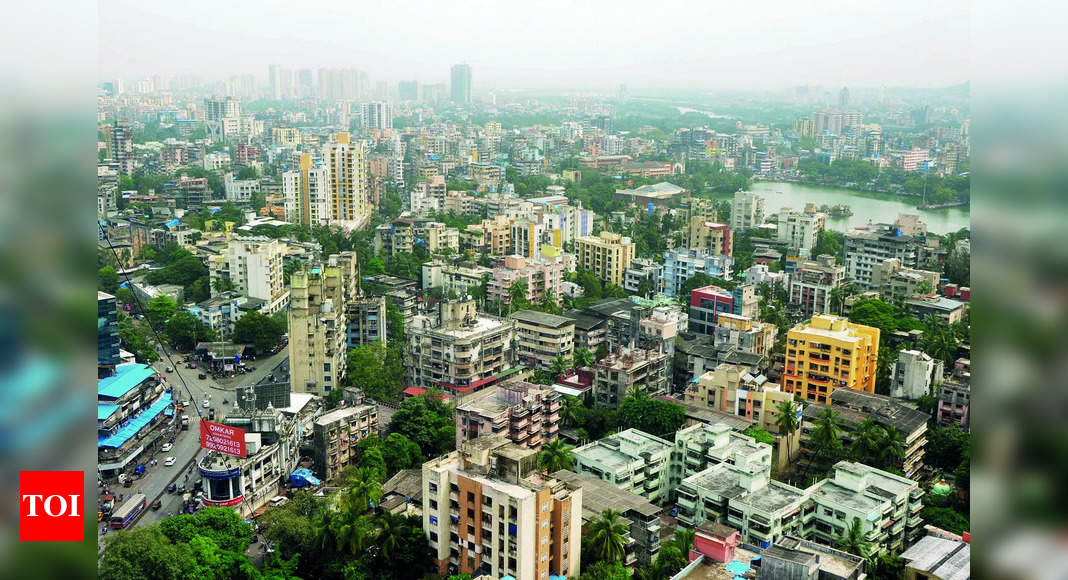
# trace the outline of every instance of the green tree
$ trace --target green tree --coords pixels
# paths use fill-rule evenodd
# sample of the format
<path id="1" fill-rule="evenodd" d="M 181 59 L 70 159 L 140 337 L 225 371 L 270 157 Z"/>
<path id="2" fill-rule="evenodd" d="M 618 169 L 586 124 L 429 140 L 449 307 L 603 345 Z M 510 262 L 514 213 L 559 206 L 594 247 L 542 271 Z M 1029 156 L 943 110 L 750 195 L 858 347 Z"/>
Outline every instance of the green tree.
<path id="1" fill-rule="evenodd" d="M 648 433 L 659 436 L 666 436 L 675 432 L 685 423 L 685 409 L 677 403 L 650 398 L 639 386 L 637 393 L 633 393 L 624 398 L 619 407 L 617 416 L 618 424 L 624 428 L 635 428 Z"/>
<path id="2" fill-rule="evenodd" d="M 842 421 L 839 413 L 826 406 L 819 414 L 813 424 L 811 439 L 817 447 L 817 457 L 823 460 L 828 460 L 832 461 L 840 454 L 841 448 Z"/>
<path id="3" fill-rule="evenodd" d="M 792 459 L 793 455 L 790 446 L 792 435 L 798 427 L 797 410 L 797 403 L 791 400 L 779 402 L 776 406 L 776 415 L 774 419 L 778 433 L 786 437 L 788 459 Z"/>
<path id="4" fill-rule="evenodd" d="M 577 426 L 583 423 L 585 418 L 586 410 L 579 398 L 572 396 L 565 396 L 562 403 L 560 415 L 564 426 L 571 427 Z"/>
<path id="5" fill-rule="evenodd" d="M 886 436 L 884 429 L 871 418 L 866 418 L 855 428 L 852 434 L 852 442 L 850 446 L 850 454 L 853 460 L 864 464 L 873 465 L 880 452 L 880 448 Z"/>
<path id="6" fill-rule="evenodd" d="M 247 344 L 253 346 L 257 354 L 267 353 L 272 348 L 278 345 L 286 331 L 285 325 L 280 324 L 279 320 L 265 315 L 257 311 L 251 311 L 246 313 L 234 323 L 234 327 L 232 340 L 236 344 Z"/>
<path id="7" fill-rule="evenodd" d="M 527 300 L 527 295 L 528 289 L 526 283 L 522 280 L 518 280 L 513 283 L 509 289 L 509 313 L 513 313 L 519 310 L 523 310 L 528 308 L 530 304 Z"/>
<path id="8" fill-rule="evenodd" d="M 98 270 L 98 283 L 100 288 L 105 292 L 113 294 L 118 290 L 120 281 L 118 275 L 113 267 L 109 266 L 104 266 Z"/>
<path id="9" fill-rule="evenodd" d="M 608 348 L 606 342 L 600 342 L 596 348 L 595 357 L 597 361 L 603 360 L 608 354 Z"/>
<path id="10" fill-rule="evenodd" d="M 589 540 L 592 561 L 622 561 L 625 555 L 627 527 L 621 518 L 621 512 L 612 509 L 603 511 L 599 516 L 593 518 L 587 525 L 586 536 Z"/>
<path id="11" fill-rule="evenodd" d="M 107 580 L 127 580 L 137 578 L 153 580 L 177 580 L 185 577 L 185 572 L 191 563 L 188 553 L 184 553 L 174 546 L 160 530 L 158 526 L 141 526 L 106 536 L 106 546 L 101 559 L 98 571 L 99 578 Z"/>
<path id="12" fill-rule="evenodd" d="M 399 350 L 395 348 L 389 348 L 378 340 L 352 349 L 347 354 L 347 379 L 349 383 L 361 389 L 367 394 L 375 398 L 391 401 L 399 399 L 402 388 L 404 371 Z"/>
<path id="13" fill-rule="evenodd" d="M 947 278 L 953 283 L 965 286 L 970 285 L 970 252 L 963 249 L 958 250 L 954 249 L 946 259 L 944 269 Z"/>
<path id="14" fill-rule="evenodd" d="M 307 492 L 297 491 L 286 504 L 266 510 L 257 520 L 262 536 L 269 541 L 274 542 L 279 553 L 286 557 L 291 557 L 296 554 L 312 555 L 315 540 L 314 519 L 322 513 L 323 507 L 322 502 Z"/>
<path id="15" fill-rule="evenodd" d="M 920 515 L 924 522 L 928 524 L 942 529 L 955 534 L 960 534 L 970 530 L 970 524 L 968 518 L 956 511 L 950 508 L 928 506 L 923 508 Z"/>
<path id="16" fill-rule="evenodd" d="M 382 453 L 384 457 L 389 475 L 394 474 L 401 470 L 419 467 L 423 462 L 422 452 L 418 445 L 400 433 L 391 433 L 385 440 L 382 446 Z"/>
<path id="17" fill-rule="evenodd" d="M 391 419 L 389 429 L 390 433 L 400 433 L 419 446 L 425 459 L 430 459 L 455 448 L 455 421 L 452 407 L 443 402 L 439 395 L 428 394 L 407 398 L 401 403 Z"/>
<path id="18" fill-rule="evenodd" d="M 960 464 L 961 458 L 970 453 L 970 435 L 960 429 L 959 425 L 951 425 L 944 427 L 938 427 L 930 430 L 925 448 L 925 462 L 934 468 L 948 471 L 954 469 Z"/>
<path id="19" fill-rule="evenodd" d="M 558 355 L 553 360 L 551 364 L 550 371 L 554 378 L 563 375 L 573 367 L 572 360 L 563 355 Z"/>
<path id="20" fill-rule="evenodd" d="M 853 518 L 843 535 L 839 537 L 836 543 L 839 549 L 858 556 L 862 558 L 867 559 L 872 549 L 872 545 L 867 538 L 859 518 Z"/>
<path id="21" fill-rule="evenodd" d="M 574 350 L 573 355 L 574 363 L 575 367 L 580 368 L 588 367 L 592 366 L 594 359 L 593 353 L 589 349 L 580 347 Z"/>
<path id="22" fill-rule="evenodd" d="M 625 566 L 617 559 L 612 561 L 601 561 L 588 566 L 584 566 L 579 580 L 629 580 L 631 577 L 631 570 Z"/>
<path id="23" fill-rule="evenodd" d="M 879 299 L 859 299 L 854 303 L 848 319 L 855 323 L 879 328 L 884 333 L 890 333 L 897 330 L 898 323 L 894 315 L 893 306 Z"/>
<path id="24" fill-rule="evenodd" d="M 145 308 L 145 314 L 150 324 L 158 328 L 162 328 L 168 319 L 175 314 L 178 308 L 177 303 L 168 295 L 162 294 L 152 299 Z"/>
<path id="25" fill-rule="evenodd" d="M 871 578 L 883 580 L 904 580 L 905 574 L 905 561 L 898 555 L 888 553 L 884 553 L 869 559 L 869 574 Z"/>
<path id="26" fill-rule="evenodd" d="M 904 462 L 906 449 L 904 445 L 905 437 L 895 426 L 893 425 L 883 428 L 875 463 L 885 470 L 902 468 Z"/>
<path id="27" fill-rule="evenodd" d="M 253 530 L 251 525 L 245 522 L 244 518 L 232 509 L 219 507 L 206 507 L 194 514 L 184 514 L 166 518 L 159 524 L 161 532 L 171 541 L 176 544 L 187 543 L 197 536 L 209 537 L 222 549 L 243 553 L 253 539 Z"/>
<path id="28" fill-rule="evenodd" d="M 214 331 L 202 323 L 189 311 L 183 310 L 172 315 L 165 325 L 165 330 L 172 347 L 181 352 L 187 352 L 192 350 L 199 341 L 212 341 L 216 338 Z"/>
<path id="29" fill-rule="evenodd" d="M 552 473 L 564 469 L 570 469 L 574 463 L 574 459 L 571 452 L 573 447 L 567 444 L 561 439 L 555 438 L 544 445 L 538 456 L 538 462 L 539 468 L 548 473 Z"/>
<path id="30" fill-rule="evenodd" d="M 137 361 L 148 364 L 160 359 L 160 357 L 156 349 L 156 339 L 146 322 L 137 322 L 124 312 L 120 310 L 117 315 L 118 321 L 118 332 L 121 345 L 127 350 L 134 354 Z"/>
<path id="31" fill-rule="evenodd" d="M 695 539 L 695 530 L 688 528 L 683 528 L 681 527 L 676 529 L 673 535 L 672 541 L 680 550 L 684 555 L 689 553 L 689 552 L 693 547 Z"/>

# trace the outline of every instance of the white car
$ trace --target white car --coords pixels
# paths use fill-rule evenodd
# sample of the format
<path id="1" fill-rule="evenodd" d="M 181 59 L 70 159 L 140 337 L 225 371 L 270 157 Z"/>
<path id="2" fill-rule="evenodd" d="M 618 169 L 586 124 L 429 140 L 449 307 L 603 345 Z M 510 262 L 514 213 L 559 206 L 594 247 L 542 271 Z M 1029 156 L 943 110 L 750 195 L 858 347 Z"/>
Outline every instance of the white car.
<path id="1" fill-rule="evenodd" d="M 177 459 L 173 456 L 169 456 L 171 457 L 167 457 L 164 463 L 165 466 L 172 466 L 175 464 L 176 460 Z"/>
<path id="2" fill-rule="evenodd" d="M 173 444 L 169 443 L 167 443 L 162 446 L 161 447 L 161 451 L 164 452 L 170 451 L 173 447 Z"/>
<path id="3" fill-rule="evenodd" d="M 208 408 L 210 405 L 209 401 L 205 399 L 203 402 L 203 406 L 204 408 Z"/>

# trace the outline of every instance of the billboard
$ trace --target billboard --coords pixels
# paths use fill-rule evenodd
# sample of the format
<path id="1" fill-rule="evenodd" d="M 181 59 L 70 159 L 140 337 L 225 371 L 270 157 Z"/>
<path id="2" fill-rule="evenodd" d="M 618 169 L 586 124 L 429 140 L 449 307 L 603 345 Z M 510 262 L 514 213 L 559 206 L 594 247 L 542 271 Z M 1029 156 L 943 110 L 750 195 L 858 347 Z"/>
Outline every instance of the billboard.
<path id="1" fill-rule="evenodd" d="M 212 450 L 231 455 L 244 458 L 247 454 L 244 430 L 237 428 L 208 421 L 200 420 L 201 441 L 200 446 L 205 449 Z"/>

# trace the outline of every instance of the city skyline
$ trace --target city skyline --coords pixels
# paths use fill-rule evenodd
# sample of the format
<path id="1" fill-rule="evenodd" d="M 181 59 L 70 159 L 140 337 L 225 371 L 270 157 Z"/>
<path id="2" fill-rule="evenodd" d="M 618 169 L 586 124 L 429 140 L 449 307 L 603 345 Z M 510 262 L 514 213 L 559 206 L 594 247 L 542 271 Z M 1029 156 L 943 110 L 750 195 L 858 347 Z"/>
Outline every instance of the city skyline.
<path id="1" fill-rule="evenodd" d="M 568 85 L 574 88 L 611 87 L 625 82 L 632 91 L 659 85 L 712 90 L 782 88 L 796 85 L 945 87 L 968 81 L 970 69 L 968 9 L 964 3 L 856 6 L 841 2 L 825 4 L 819 13 L 799 6 L 782 6 L 771 12 L 723 3 L 691 6 L 673 2 L 661 7 L 665 22 L 651 23 L 626 8 L 602 14 L 596 7 L 557 1 L 548 6 L 510 8 L 506 13 L 480 2 L 470 6 L 459 20 L 444 6 L 420 3 L 404 16 L 404 27 L 374 27 L 361 24 L 399 16 L 378 4 L 360 5 L 358 14 L 348 5 L 336 5 L 329 10 L 285 11 L 279 6 L 191 2 L 178 7 L 144 5 L 123 0 L 104 0 L 100 10 L 101 28 L 123 32 L 101 37 L 99 75 L 103 78 L 195 74 L 208 78 L 242 74 L 265 76 L 269 64 L 289 69 L 351 67 L 388 82 L 416 79 L 426 83 L 448 82 L 452 64 L 468 63 L 478 78 L 474 92 L 506 88 L 527 88 Z"/>

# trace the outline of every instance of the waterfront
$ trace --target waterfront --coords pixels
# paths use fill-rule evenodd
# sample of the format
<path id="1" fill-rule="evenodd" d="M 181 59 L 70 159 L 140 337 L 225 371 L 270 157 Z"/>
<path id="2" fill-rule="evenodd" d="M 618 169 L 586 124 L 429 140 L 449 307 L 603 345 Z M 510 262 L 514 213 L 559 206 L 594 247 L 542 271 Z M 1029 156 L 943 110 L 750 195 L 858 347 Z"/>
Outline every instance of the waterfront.
<path id="1" fill-rule="evenodd" d="M 782 182 L 754 182 L 751 187 L 752 191 L 766 200 L 766 212 L 769 216 L 783 208 L 802 209 L 808 201 L 820 206 L 848 205 L 853 212 L 853 216 L 827 217 L 827 229 L 844 232 L 853 227 L 866 225 L 870 222 L 892 223 L 899 213 L 918 214 L 928 225 L 928 230 L 934 233 L 943 234 L 957 231 L 964 227 L 970 227 L 970 212 L 968 207 L 956 207 L 934 210 L 916 210 L 921 200 L 917 198 L 900 197 L 888 194 L 862 192 Z"/>

